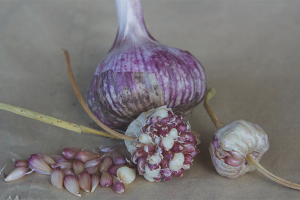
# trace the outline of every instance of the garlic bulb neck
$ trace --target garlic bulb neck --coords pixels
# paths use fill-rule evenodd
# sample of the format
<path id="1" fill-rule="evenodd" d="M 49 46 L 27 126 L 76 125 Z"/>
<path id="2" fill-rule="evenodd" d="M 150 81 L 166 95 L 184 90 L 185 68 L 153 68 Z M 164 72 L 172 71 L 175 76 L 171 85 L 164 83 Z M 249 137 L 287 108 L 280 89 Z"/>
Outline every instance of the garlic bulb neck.
<path id="1" fill-rule="evenodd" d="M 116 38 L 112 48 L 121 46 L 124 43 L 126 43 L 126 40 L 132 40 L 129 42 L 139 42 L 143 39 L 147 39 L 155 41 L 153 37 L 148 32 L 145 24 L 141 2 L 140 0 L 116 0 L 116 4 L 118 20 L 118 30 Z"/>

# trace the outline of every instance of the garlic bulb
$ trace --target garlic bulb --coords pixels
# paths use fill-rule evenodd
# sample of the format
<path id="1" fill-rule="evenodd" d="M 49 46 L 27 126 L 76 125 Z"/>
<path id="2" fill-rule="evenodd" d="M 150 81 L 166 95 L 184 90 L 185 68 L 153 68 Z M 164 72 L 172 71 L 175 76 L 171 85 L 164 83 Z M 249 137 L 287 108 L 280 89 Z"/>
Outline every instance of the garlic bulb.
<path id="1" fill-rule="evenodd" d="M 137 166 L 138 173 L 144 176 L 145 179 L 151 182 L 159 182 L 163 177 L 165 181 L 171 180 L 173 176 L 179 177 L 183 175 L 183 171 L 190 168 L 194 157 L 200 152 L 195 146 L 201 142 L 191 132 L 191 128 L 189 124 L 184 122 L 181 116 L 174 115 L 171 109 L 163 106 L 156 109 L 152 109 L 146 112 L 141 113 L 139 117 L 130 124 L 125 134 L 126 135 L 136 138 L 136 142 L 130 141 L 125 141 L 125 145 L 132 156 L 131 159 Z"/>
<path id="2" fill-rule="evenodd" d="M 98 119 L 106 125 L 112 128 L 116 128 L 125 130 L 130 123 L 143 112 L 165 105 L 170 108 L 172 108 L 175 113 L 179 113 L 184 116 L 188 115 L 195 106 L 199 104 L 205 94 L 206 86 L 206 78 L 204 70 L 199 61 L 188 52 L 166 46 L 160 43 L 153 38 L 148 31 L 145 24 L 140 0 L 116 0 L 119 27 L 116 38 L 112 47 L 108 53 L 96 69 L 92 82 L 88 90 L 86 102 L 89 108 Z"/>
<path id="3" fill-rule="evenodd" d="M 236 120 L 220 128 L 215 132 L 213 141 L 210 144 L 209 149 L 213 164 L 219 174 L 231 178 L 235 178 L 240 176 L 248 172 L 255 170 L 255 167 L 244 161 L 248 153 L 258 162 L 259 162 L 264 153 L 268 151 L 269 145 L 267 134 L 256 124 L 251 123 L 243 120 Z"/>
<path id="4" fill-rule="evenodd" d="M 217 118 L 207 101 L 217 92 L 212 88 L 210 88 L 205 95 L 204 106 L 212 121 L 218 130 L 214 134 L 213 140 L 210 145 L 209 149 L 214 166 L 220 175 L 230 178 L 236 178 L 248 172 L 254 171 L 256 169 L 270 179 L 284 186 L 295 189 L 300 190 L 300 184 L 296 184 L 285 180 L 273 174 L 260 165 L 259 162 L 264 153 L 268 150 L 269 144 L 267 135 L 258 125 L 242 120 L 236 120 L 226 125 Z"/>

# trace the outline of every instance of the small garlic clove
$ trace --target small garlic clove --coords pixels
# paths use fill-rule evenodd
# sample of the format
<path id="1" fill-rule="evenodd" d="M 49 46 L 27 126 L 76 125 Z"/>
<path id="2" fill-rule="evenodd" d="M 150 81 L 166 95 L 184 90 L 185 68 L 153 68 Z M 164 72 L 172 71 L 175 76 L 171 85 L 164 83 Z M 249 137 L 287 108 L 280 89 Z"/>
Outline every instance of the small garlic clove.
<path id="1" fill-rule="evenodd" d="M 190 169 L 191 165 L 192 164 L 183 164 L 182 167 L 185 171 L 186 170 Z"/>
<path id="2" fill-rule="evenodd" d="M 20 167 L 28 167 L 28 161 L 26 160 L 16 160 L 14 163 L 15 168 Z"/>
<path id="3" fill-rule="evenodd" d="M 74 163 L 68 162 L 58 162 L 60 163 L 56 163 L 50 166 L 54 169 L 54 168 L 58 168 L 58 167 L 62 169 L 65 169 L 72 168 L 73 164 Z"/>
<path id="4" fill-rule="evenodd" d="M 111 157 L 109 156 L 105 156 L 101 165 L 99 169 L 100 173 L 101 172 L 105 170 L 106 171 L 112 166 L 113 162 Z"/>
<path id="5" fill-rule="evenodd" d="M 196 148 L 195 149 L 195 150 L 190 154 L 194 157 L 200 153 L 200 150 Z"/>
<path id="6" fill-rule="evenodd" d="M 125 143 L 121 142 L 115 145 L 111 146 L 109 146 L 104 148 L 100 147 L 100 151 L 106 153 L 110 153 L 115 151 L 121 146 Z"/>
<path id="7" fill-rule="evenodd" d="M 163 153 L 163 157 L 168 161 L 172 160 L 173 159 L 175 154 L 174 155 L 174 151 L 170 150 L 171 151 L 164 151 Z"/>
<path id="8" fill-rule="evenodd" d="M 42 174 L 49 175 L 51 174 L 52 170 L 49 165 L 45 162 L 43 158 L 42 158 L 36 154 L 31 155 L 28 159 L 28 162 L 29 166 L 34 172 Z"/>
<path id="9" fill-rule="evenodd" d="M 128 166 L 124 166 L 120 168 L 117 171 L 117 176 L 125 185 L 128 184 L 132 183 L 136 177 L 136 170 L 132 168 L 126 167 Z"/>
<path id="10" fill-rule="evenodd" d="M 59 189 L 63 189 L 63 185 L 64 177 L 63 171 L 59 168 L 55 168 L 52 172 L 50 176 L 50 178 L 52 185 Z"/>
<path id="11" fill-rule="evenodd" d="M 160 182 L 162 178 L 162 174 L 159 174 L 157 177 L 153 177 L 154 181 L 159 182 Z"/>
<path id="12" fill-rule="evenodd" d="M 143 157 L 138 159 L 137 168 L 139 174 L 141 175 L 145 174 L 145 169 L 146 159 Z"/>
<path id="13" fill-rule="evenodd" d="M 163 159 L 161 163 L 161 167 L 164 169 L 165 168 L 169 168 L 169 162 L 165 159 Z"/>
<path id="14" fill-rule="evenodd" d="M 64 176 L 69 175 L 74 175 L 75 177 L 75 174 L 73 170 L 69 168 L 65 169 L 62 170 Z M 59 168 L 60 170 L 60 167 L 54 169 L 58 169 Z"/>
<path id="15" fill-rule="evenodd" d="M 85 171 L 89 174 L 93 174 L 98 173 L 99 167 L 99 165 L 96 165 L 96 166 L 85 168 L 84 171 Z"/>
<path id="16" fill-rule="evenodd" d="M 19 179 L 26 175 L 27 171 L 28 173 L 28 168 L 23 166 L 22 166 L 15 168 L 13 171 L 4 178 L 4 181 L 7 182 Z"/>
<path id="17" fill-rule="evenodd" d="M 168 177 L 172 175 L 173 171 L 168 168 L 164 168 L 166 169 L 161 169 L 161 172 L 160 172 L 164 177 Z"/>
<path id="18" fill-rule="evenodd" d="M 237 159 L 238 160 L 244 160 L 245 158 L 243 155 L 236 151 L 232 150 L 231 153 L 233 158 Z"/>
<path id="19" fill-rule="evenodd" d="M 99 165 L 103 158 L 104 157 L 100 157 L 100 158 L 93 159 L 89 161 L 88 161 L 84 164 L 84 168 L 94 167 L 95 166 Z"/>
<path id="20" fill-rule="evenodd" d="M 193 161 L 194 160 L 192 155 L 188 154 L 184 154 L 184 164 L 191 164 Z"/>
<path id="21" fill-rule="evenodd" d="M 138 139 L 140 140 L 138 141 L 144 144 L 150 144 L 152 139 L 151 138 L 149 135 L 145 134 L 141 134 Z"/>
<path id="22" fill-rule="evenodd" d="M 173 151 L 176 153 L 178 153 L 182 151 L 183 150 L 183 146 L 178 142 L 174 142 Z"/>
<path id="23" fill-rule="evenodd" d="M 182 133 L 185 133 L 187 130 L 187 126 L 183 123 L 178 123 L 178 127 L 177 130 Z"/>
<path id="24" fill-rule="evenodd" d="M 68 160 L 63 156 L 59 155 L 50 155 L 51 158 L 56 162 L 63 162 Z"/>
<path id="25" fill-rule="evenodd" d="M 100 178 L 99 175 L 95 174 L 94 174 L 92 175 L 91 176 L 92 186 L 91 193 L 96 189 L 100 182 Z"/>
<path id="26" fill-rule="evenodd" d="M 135 154 L 133 154 L 131 159 L 133 163 L 137 164 L 138 157 L 139 158 L 145 156 L 147 154 L 144 150 L 144 148 L 139 148 L 133 153 Z"/>
<path id="27" fill-rule="evenodd" d="M 148 163 L 152 165 L 156 165 L 155 164 L 159 165 L 161 163 L 161 159 L 160 156 L 159 156 L 155 154 L 153 155 L 148 159 Z"/>
<path id="28" fill-rule="evenodd" d="M 99 155 L 88 151 L 83 150 L 83 151 L 78 152 L 75 157 L 75 159 L 81 160 L 81 161 L 85 163 L 86 162 L 90 160 L 95 159 L 99 157 Z"/>
<path id="29" fill-rule="evenodd" d="M 76 160 L 74 161 L 72 166 L 75 174 L 77 176 L 83 172 L 84 170 L 84 163 L 80 160 Z"/>
<path id="30" fill-rule="evenodd" d="M 154 142 L 155 142 L 156 145 L 159 145 L 160 144 L 161 138 L 160 137 L 156 137 Z"/>
<path id="31" fill-rule="evenodd" d="M 172 175 L 168 177 L 164 177 L 164 181 L 168 181 L 172 179 L 173 176 Z"/>
<path id="32" fill-rule="evenodd" d="M 147 176 L 152 177 L 157 177 L 159 175 L 160 171 L 160 167 L 157 169 L 151 170 L 148 165 L 149 164 L 145 164 L 145 174 L 147 174 Z"/>
<path id="33" fill-rule="evenodd" d="M 49 155 L 41 153 L 38 153 L 37 155 L 43 158 L 47 164 L 52 165 L 56 163 L 54 159 L 49 156 Z"/>
<path id="34" fill-rule="evenodd" d="M 180 170 L 173 172 L 174 176 L 177 177 L 182 177 L 183 175 L 184 170 L 182 167 Z"/>
<path id="35" fill-rule="evenodd" d="M 178 136 L 178 132 L 176 128 L 172 128 L 169 132 L 168 135 L 169 133 L 169 137 L 170 136 L 175 140 Z"/>
<path id="36" fill-rule="evenodd" d="M 225 159 L 225 163 L 228 165 L 229 165 L 233 167 L 237 167 L 241 165 L 243 162 L 244 164 L 244 159 L 241 160 L 233 158 L 234 157 L 228 157 Z"/>
<path id="37" fill-rule="evenodd" d="M 112 158 L 113 160 L 113 164 L 116 165 L 124 165 L 126 162 L 125 157 L 123 155 L 117 154 L 113 154 Z"/>
<path id="38" fill-rule="evenodd" d="M 121 194 L 125 192 L 125 186 L 123 182 L 118 178 L 114 176 L 112 176 L 113 184 L 113 188 L 116 193 Z"/>
<path id="39" fill-rule="evenodd" d="M 182 144 L 183 148 L 182 153 L 190 153 L 194 152 L 195 148 L 195 145 L 194 144 L 190 142 L 185 142 L 187 143 Z"/>
<path id="40" fill-rule="evenodd" d="M 175 152 L 174 157 L 170 162 L 169 160 L 169 168 L 173 171 L 177 171 L 182 168 L 184 161 L 184 157 L 183 153 L 176 153 Z"/>
<path id="41" fill-rule="evenodd" d="M 70 147 L 68 148 L 63 149 L 62 154 L 65 158 L 70 159 L 74 159 L 77 153 L 81 151 L 83 149 L 79 148 Z"/>
<path id="42" fill-rule="evenodd" d="M 90 174 L 89 174 L 86 172 L 82 172 L 78 177 L 79 185 L 82 190 L 88 193 L 91 191 L 91 187 L 92 181 L 91 183 L 91 178 Z"/>
<path id="43" fill-rule="evenodd" d="M 151 143 L 144 146 L 144 151 L 148 153 L 154 151 L 155 150 L 155 146 Z"/>
<path id="44" fill-rule="evenodd" d="M 64 185 L 65 187 L 70 193 L 79 197 L 81 197 L 80 190 L 79 182 L 76 178 L 76 177 L 72 175 L 68 175 L 64 177 Z"/>
<path id="45" fill-rule="evenodd" d="M 150 182 L 154 182 L 155 180 L 154 181 L 153 177 L 149 177 L 147 174 L 143 174 L 144 178 L 148 181 Z"/>
<path id="46" fill-rule="evenodd" d="M 173 146 L 175 141 L 174 140 L 171 136 L 165 136 L 167 137 L 163 137 L 161 140 L 160 145 L 162 149 L 167 150 L 171 149 Z"/>
<path id="47" fill-rule="evenodd" d="M 125 166 L 123 165 L 116 165 L 118 166 L 113 166 L 108 169 L 108 171 L 111 175 L 116 176 L 117 171 L 119 168 Z"/>
<path id="48" fill-rule="evenodd" d="M 106 171 L 102 171 L 101 177 L 100 180 L 100 185 L 103 187 L 108 187 L 112 185 L 113 179 L 112 181 L 112 176 Z"/>

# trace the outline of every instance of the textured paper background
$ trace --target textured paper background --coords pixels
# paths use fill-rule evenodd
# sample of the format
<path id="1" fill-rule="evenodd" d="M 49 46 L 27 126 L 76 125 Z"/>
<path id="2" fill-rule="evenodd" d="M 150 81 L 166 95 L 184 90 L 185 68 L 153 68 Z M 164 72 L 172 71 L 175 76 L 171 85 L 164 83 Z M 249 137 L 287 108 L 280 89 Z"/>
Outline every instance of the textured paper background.
<path id="1" fill-rule="evenodd" d="M 159 41 L 167 45 L 190 51 L 204 66 L 207 74 L 209 86 L 216 88 L 217 94 L 211 101 L 211 105 L 221 120 L 228 122 L 237 119 L 242 119 L 259 124 L 269 135 L 270 149 L 261 160 L 261 164 L 273 173 L 287 180 L 300 183 L 300 163 L 299 158 L 300 122 L 300 1 L 253 0 L 197 1 L 150 1 L 142 1 L 147 26 L 152 35 Z M 69 81 L 61 48 L 67 49 L 70 53 L 73 71 L 80 90 L 84 95 L 91 80 L 95 68 L 111 47 L 117 30 L 117 19 L 114 1 L 76 0 L 53 1 L 49 0 L 0 0 L 0 102 L 25 108 L 71 122 L 88 126 L 92 122 L 79 104 Z M 150 183 L 139 177 L 132 184 L 127 186 L 125 194 L 116 195 L 111 188 L 99 188 L 92 194 L 83 193 L 82 199 L 219 199 L 300 199 L 300 192 L 279 185 L 269 180 L 256 171 L 235 179 L 224 178 L 217 174 L 211 162 L 208 151 L 208 146 L 215 129 L 201 103 L 195 110 L 190 120 L 193 129 L 201 134 L 200 154 L 196 157 L 193 167 L 184 173 L 183 178 L 175 178 L 168 182 Z M 6 165 L 5 173 L 13 169 L 11 158 L 23 159 L 33 153 L 42 152 L 52 154 L 59 154 L 63 148 L 72 146 L 90 148 L 95 148 L 104 143 L 117 143 L 98 136 L 86 134 L 79 134 L 0 110 L 0 166 Z M 0 200 L 18 195 L 20 199 L 77 199 L 66 191 L 56 189 L 51 185 L 47 176 L 33 174 L 7 184 L 0 180 Z"/>

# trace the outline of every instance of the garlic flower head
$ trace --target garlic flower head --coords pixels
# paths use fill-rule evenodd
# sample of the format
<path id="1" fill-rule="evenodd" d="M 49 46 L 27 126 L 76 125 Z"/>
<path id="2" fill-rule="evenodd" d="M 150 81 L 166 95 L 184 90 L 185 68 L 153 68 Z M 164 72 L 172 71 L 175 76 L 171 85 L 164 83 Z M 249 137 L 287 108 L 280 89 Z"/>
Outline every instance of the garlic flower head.
<path id="1" fill-rule="evenodd" d="M 199 139 L 191 133 L 191 128 L 188 122 L 184 122 L 181 116 L 174 115 L 171 109 L 163 106 L 156 109 L 152 109 L 146 112 L 141 113 L 139 117 L 130 124 L 125 134 L 126 135 L 136 138 L 136 142 L 129 141 L 125 141 L 125 145 L 132 156 L 131 159 L 133 163 L 137 164 L 138 173 L 144 176 L 147 181 L 154 182 L 154 181 L 159 182 L 163 178 L 167 181 L 172 179 L 173 176 L 180 177 L 182 176 L 184 171 L 190 168 L 195 156 L 200 152 L 195 146 L 200 143 Z"/>
<path id="2" fill-rule="evenodd" d="M 236 120 L 220 128 L 215 132 L 213 140 L 210 145 L 209 148 L 213 164 L 219 174 L 231 178 L 235 178 L 240 176 L 248 172 L 255 170 L 255 167 L 245 161 L 247 154 L 249 154 L 258 162 L 259 162 L 264 153 L 268 150 L 269 144 L 267 135 L 261 127 L 256 124 L 251 123 L 243 120 Z"/>

